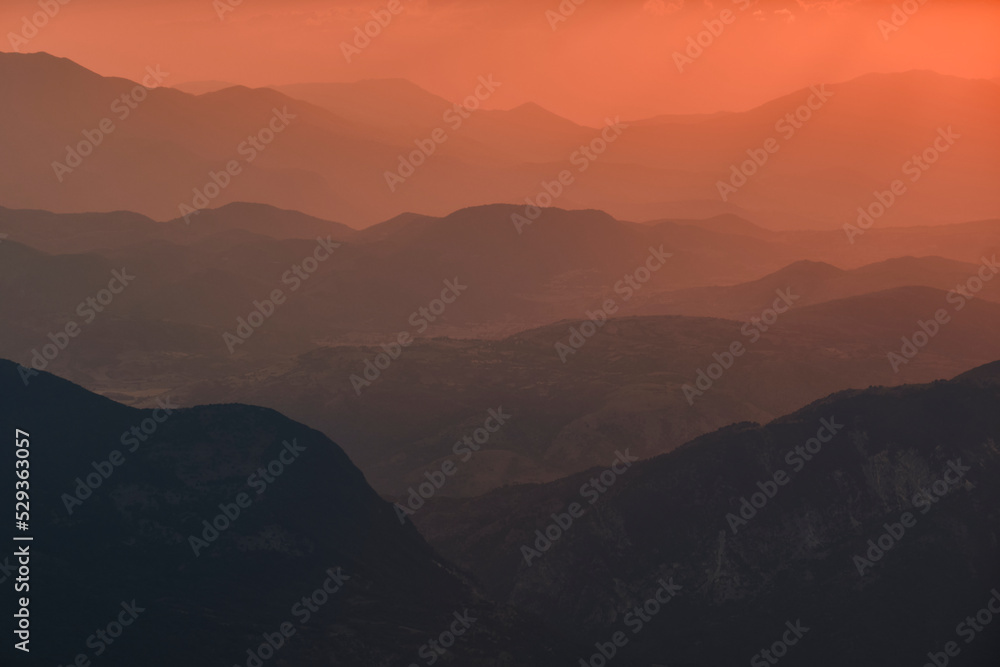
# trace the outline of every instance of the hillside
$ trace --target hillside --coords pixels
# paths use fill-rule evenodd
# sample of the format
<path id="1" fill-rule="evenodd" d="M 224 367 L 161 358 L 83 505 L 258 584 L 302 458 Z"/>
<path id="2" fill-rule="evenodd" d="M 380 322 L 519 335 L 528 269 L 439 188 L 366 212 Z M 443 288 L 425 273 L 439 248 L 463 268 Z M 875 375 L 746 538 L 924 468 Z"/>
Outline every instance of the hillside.
<path id="1" fill-rule="evenodd" d="M 565 646 L 537 622 L 488 602 L 465 576 L 439 558 L 411 527 L 401 526 L 391 506 L 380 500 L 342 450 L 319 433 L 269 410 L 233 404 L 178 409 L 167 394 L 155 410 L 140 411 L 117 404 L 47 374 L 37 375 L 26 388 L 14 363 L 0 360 L 0 424 L 27 432 L 30 444 L 32 660 L 71 661 L 79 652 L 95 657 L 106 650 L 109 664 L 239 664 L 285 622 L 295 631 L 280 643 L 280 662 L 301 665 L 405 664 L 460 615 L 471 618 L 449 657 L 467 665 L 496 665 L 498 659 L 539 666 L 550 664 Z M 114 618 L 123 600 L 142 610 L 120 639 L 102 647 L 88 636 Z"/>
<path id="2" fill-rule="evenodd" d="M 980 379 L 838 393 L 765 425 L 741 423 L 698 438 L 671 454 L 616 469 L 618 481 L 594 484 L 608 464 L 550 484 L 506 488 L 475 500 L 432 500 L 411 518 L 434 545 L 479 576 L 497 596 L 553 619 L 582 637 L 603 638 L 624 629 L 629 641 L 619 657 L 627 664 L 713 665 L 742 663 L 781 636 L 787 622 L 810 630 L 789 652 L 798 663 L 818 666 L 916 664 L 957 640 L 964 664 L 989 665 L 1000 647 L 996 633 L 960 633 L 955 626 L 985 606 L 999 581 L 997 480 L 1000 473 L 1000 379 L 994 366 L 976 372 Z M 636 635 L 635 606 L 650 598 L 664 580 L 683 586 L 676 597 Z M 536 535 L 576 500 L 585 512 L 548 546 Z"/>

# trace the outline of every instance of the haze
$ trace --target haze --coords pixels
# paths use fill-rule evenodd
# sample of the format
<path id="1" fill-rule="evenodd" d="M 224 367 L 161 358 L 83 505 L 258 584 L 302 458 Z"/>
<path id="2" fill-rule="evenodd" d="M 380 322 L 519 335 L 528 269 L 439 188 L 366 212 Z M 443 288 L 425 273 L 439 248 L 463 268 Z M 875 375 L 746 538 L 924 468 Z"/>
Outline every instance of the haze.
<path id="1" fill-rule="evenodd" d="M 507 109 L 530 100 L 576 122 L 597 124 L 607 115 L 637 118 L 656 115 L 745 110 L 813 83 L 844 81 L 867 73 L 926 70 L 969 78 L 1000 77 L 1000 3 L 984 1 L 928 2 L 885 40 L 877 22 L 892 15 L 893 3 L 887 1 L 827 0 L 750 0 L 745 11 L 741 2 L 682 0 L 587 0 L 553 29 L 545 11 L 558 11 L 558 0 L 514 2 L 402 0 L 402 12 L 360 53 L 347 62 L 340 45 L 386 1 L 246 0 L 221 13 L 211 0 L 158 0 L 136 3 L 120 0 L 70 1 L 20 52 L 44 51 L 66 57 L 104 75 L 137 79 L 148 64 L 159 64 L 171 73 L 172 84 L 213 79 L 255 87 L 303 82 L 350 81 L 372 78 L 405 78 L 448 99 L 459 100 L 471 93 L 478 76 L 492 74 L 505 85 L 487 106 Z M 725 8 L 736 13 L 725 39 L 716 40 L 694 64 L 679 73 L 671 56 Z M 22 17 L 39 9 L 31 0 L 10 0 L 0 5 L 0 22 L 5 35 L 21 26 Z M 4 38 L 3 50 L 13 50 Z"/>

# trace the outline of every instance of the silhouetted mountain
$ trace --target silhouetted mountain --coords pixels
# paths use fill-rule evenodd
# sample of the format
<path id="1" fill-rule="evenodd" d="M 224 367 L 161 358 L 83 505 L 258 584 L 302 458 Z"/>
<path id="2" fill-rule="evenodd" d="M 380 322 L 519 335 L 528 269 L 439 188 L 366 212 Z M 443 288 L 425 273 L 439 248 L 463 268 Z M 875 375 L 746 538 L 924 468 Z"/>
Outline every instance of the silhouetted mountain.
<path id="1" fill-rule="evenodd" d="M 436 130 L 444 130 L 448 139 L 434 150 L 457 159 L 482 163 L 486 157 L 503 164 L 517 164 L 534 161 L 560 160 L 567 157 L 566 149 L 571 143 L 588 143 L 595 131 L 577 125 L 532 103 L 527 103 L 509 110 L 483 110 L 479 108 L 483 101 L 473 95 L 474 91 L 486 92 L 481 80 L 470 82 L 470 98 L 453 103 L 430 93 L 404 79 L 363 80 L 355 83 L 320 83 L 277 86 L 276 89 L 289 96 L 326 108 L 340 117 L 370 128 L 383 137 L 390 137 L 412 150 L 414 140 L 428 137 Z"/>
<path id="2" fill-rule="evenodd" d="M 432 128 L 442 123 L 442 116 L 453 104 L 404 79 L 375 79 L 348 83 L 309 83 L 274 86 L 275 89 L 293 98 L 305 101 L 327 109 L 344 119 L 387 132 L 410 132 Z"/>
<path id="3" fill-rule="evenodd" d="M 253 304 L 283 285 L 284 273 L 314 252 L 318 237 L 341 243 L 274 323 L 305 340 L 370 340 L 373 334 L 397 334 L 411 313 L 440 294 L 443 281 L 457 279 L 471 294 L 435 322 L 434 333 L 495 337 L 584 313 L 610 298 L 639 300 L 640 294 L 623 281 L 649 262 L 659 267 L 641 288 L 648 293 L 717 282 L 734 282 L 761 275 L 781 265 L 782 253 L 726 235 L 684 226 L 656 228 L 618 221 L 601 212 L 547 209 L 520 235 L 509 220 L 516 207 L 501 205 L 462 210 L 443 218 L 405 215 L 357 233 L 339 225 L 260 205 L 240 204 L 199 213 L 188 226 L 181 219 L 162 224 L 127 214 L 61 216 L 34 211 L 0 210 L 0 226 L 11 240 L 51 252 L 98 253 L 105 263 L 142 267 L 146 275 L 141 286 L 122 297 L 177 323 L 228 328 Z M 62 280 L 70 295 L 92 281 L 68 268 L 52 272 L 48 280 Z"/>
<path id="4" fill-rule="evenodd" d="M 616 140 L 601 147 L 601 129 L 582 127 L 531 104 L 504 111 L 455 111 L 455 105 L 401 80 L 251 89 L 239 85 L 194 96 L 166 86 L 142 93 L 132 109 L 120 101 L 135 90 L 135 82 L 99 76 L 66 60 L 43 54 L 0 54 L 0 76 L 6 93 L 0 102 L 0 138 L 6 157 L 0 169 L 0 205 L 66 211 L 128 209 L 161 219 L 178 217 L 181 205 L 207 209 L 236 201 L 261 202 L 360 227 L 410 211 L 442 216 L 463 207 L 536 198 L 566 170 L 573 179 L 556 197 L 558 206 L 574 209 L 599 208 L 626 219 L 698 218 L 733 213 L 770 228 L 840 229 L 899 178 L 909 187 L 876 226 L 965 221 L 996 215 L 999 203 L 991 186 L 1000 174 L 994 156 L 1000 149 L 1000 132 L 992 121 L 1000 112 L 1000 91 L 992 83 L 921 72 L 870 75 L 829 87 L 809 121 L 781 122 L 818 93 L 801 90 L 746 112 L 638 123 L 615 131 Z M 781 143 L 759 170 L 723 200 L 718 185 L 770 137 Z M 915 180 L 906 163 L 932 145 L 950 126 L 954 132 L 946 153 Z M 85 131 L 101 140 L 79 160 L 70 155 L 86 138 Z M 247 142 L 262 132 L 268 145 L 250 148 Z M 104 118 L 114 125 L 113 133 L 95 133 Z M 271 139 L 265 131 L 275 118 L 282 129 Z M 240 170 L 230 178 L 224 173 L 231 160 Z M 485 86 L 472 80 L 469 93 Z"/>
<path id="5" fill-rule="evenodd" d="M 628 665 L 734 665 L 758 658 L 791 627 L 808 628 L 803 637 L 785 633 L 785 650 L 797 663 L 823 667 L 921 664 L 955 641 L 964 664 L 993 665 L 1000 646 L 996 633 L 972 631 L 975 616 L 996 594 L 999 578 L 1000 378 L 995 363 L 950 382 L 838 393 L 764 426 L 742 423 L 696 439 L 673 453 L 611 472 L 597 468 L 550 484 L 505 488 L 475 500 L 432 500 L 412 518 L 434 545 L 487 582 L 494 595 L 558 622 L 592 644 L 624 630 L 629 642 L 616 659 Z M 668 605 L 632 610 L 652 598 L 664 581 L 684 587 Z M 563 530 L 546 528 L 575 501 L 584 513 Z M 991 383 L 970 381 L 969 376 L 992 377 Z M 618 444 L 622 451 L 634 444 L 624 437 Z"/>
<path id="6" fill-rule="evenodd" d="M 552 480 L 601 463 L 627 442 L 635 455 L 645 458 L 666 452 L 701 434 L 741 420 L 768 421 L 840 389 L 928 381 L 955 374 L 1000 357 L 1000 342 L 993 333 L 1000 322 L 1000 305 L 972 301 L 913 358 L 893 365 L 887 355 L 901 352 L 903 335 L 910 338 L 937 309 L 948 306 L 944 292 L 923 288 L 906 288 L 794 309 L 763 333 L 754 327 L 727 320 L 678 317 L 621 318 L 612 320 L 563 362 L 556 343 L 571 347 L 572 330 L 580 331 L 581 322 L 564 322 L 496 341 L 429 339 L 415 343 L 376 376 L 368 369 L 370 384 L 354 388 L 351 377 L 365 378 L 366 366 L 383 348 L 341 346 L 319 349 L 271 364 L 261 371 L 187 384 L 177 392 L 185 403 L 214 402 L 222 397 L 274 407 L 323 431 L 343 445 L 380 492 L 395 498 L 423 480 L 424 473 L 457 458 L 454 445 L 481 425 L 488 409 L 500 406 L 513 417 L 440 493 L 444 495 L 475 495 L 504 484 Z M 702 378 L 722 354 L 723 360 L 735 341 L 746 349 L 717 380 Z M 398 418 L 389 422 L 378 417 L 391 409 Z"/>
<path id="7" fill-rule="evenodd" d="M 210 237 L 224 237 L 234 243 L 247 240 L 246 232 L 276 239 L 299 239 L 314 240 L 320 236 L 343 242 L 357 234 L 353 229 L 335 222 L 318 219 L 293 211 L 287 211 L 261 204 L 234 203 L 217 209 L 206 209 L 190 217 L 190 223 L 182 218 L 163 223 L 156 222 L 142 215 L 125 212 L 103 213 L 56 214 L 45 211 L 0 209 L 0 227 L 10 236 L 21 242 L 49 253 L 73 253 L 104 252 L 132 247 L 153 241 L 161 241 L 188 246 L 203 243 Z"/>
<path id="8" fill-rule="evenodd" d="M 665 203 L 696 201 L 722 203 L 717 181 L 731 182 L 734 166 L 751 159 L 747 152 L 761 149 L 768 138 L 776 139 L 777 147 L 762 166 L 751 165 L 744 170 L 752 174 L 727 195 L 727 204 L 739 206 L 742 214 L 771 228 L 805 228 L 838 227 L 858 220 L 858 206 L 867 207 L 898 178 L 907 188 L 876 223 L 879 227 L 954 222 L 996 216 L 1000 200 L 985 193 L 997 163 L 990 158 L 1000 144 L 1000 130 L 988 120 L 1000 110 L 1000 89 L 984 81 L 963 79 L 927 71 L 901 73 L 870 74 L 845 82 L 794 92 L 745 112 L 719 115 L 694 123 L 637 124 L 621 137 L 609 159 L 621 164 L 639 164 L 660 169 L 672 177 L 661 181 L 660 191 L 643 203 L 633 187 L 633 202 L 602 207 L 626 218 L 691 217 L 668 209 Z M 920 167 L 913 160 L 937 142 L 940 151 L 939 129 L 946 134 L 950 127 L 956 136 L 952 145 Z M 813 106 L 791 118 L 807 102 Z"/>
<path id="9" fill-rule="evenodd" d="M 991 384 L 1000 381 L 1000 361 L 975 368 L 956 377 L 956 380 L 965 382 Z"/>
<path id="10" fill-rule="evenodd" d="M 933 257 L 900 257 L 846 271 L 821 262 L 799 261 L 756 281 L 728 287 L 703 287 L 658 294 L 646 300 L 636 311 L 645 314 L 676 314 L 744 319 L 759 313 L 761 305 L 778 290 L 789 289 L 798 296 L 797 305 L 804 306 L 903 287 L 917 286 L 949 291 L 965 286 L 969 279 L 976 276 L 980 265 Z M 976 297 L 1000 303 L 1000 283 L 986 283 Z"/>
<path id="11" fill-rule="evenodd" d="M 193 81 L 170 85 L 174 88 L 183 92 L 195 95 L 199 95 L 213 92 L 234 86 L 235 84 L 228 82 L 212 80 L 204 81 Z"/>
<path id="12" fill-rule="evenodd" d="M 808 288 L 807 302 L 816 302 L 899 286 L 922 285 L 945 289 L 972 275 L 983 259 L 997 255 L 1000 220 L 934 227 L 871 230 L 858 245 L 849 245 L 841 232 L 767 232 L 737 218 L 696 221 L 666 221 L 646 226 L 623 222 L 601 212 L 547 209 L 518 232 L 510 217 L 524 212 L 518 206 L 498 205 L 462 209 L 442 218 L 407 213 L 356 233 L 345 226 L 268 206 L 240 203 L 201 212 L 189 219 L 160 223 L 129 213 L 57 215 L 46 212 L 0 209 L 0 228 L 11 240 L 56 253 L 100 252 L 117 261 L 158 263 L 155 257 L 171 255 L 171 276 L 206 263 L 204 249 L 209 249 L 214 269 L 251 276 L 246 288 L 252 302 L 262 288 L 266 293 L 290 263 L 300 259 L 262 238 L 315 240 L 319 235 L 345 244 L 310 285 L 307 299 L 317 298 L 326 307 L 310 306 L 307 321 L 295 323 L 299 330 L 321 329 L 326 340 L 348 332 L 397 331 L 399 317 L 427 298 L 449 273 L 473 284 L 486 307 L 448 313 L 449 332 L 493 337 L 582 314 L 615 294 L 616 284 L 644 263 L 652 247 L 673 255 L 628 303 L 631 312 L 742 317 L 741 302 L 753 311 L 761 294 L 790 286 Z M 781 270 L 799 260 L 830 263 L 846 269 L 887 262 L 819 283 L 798 269 Z M 929 259 L 904 259 L 898 255 L 924 256 L 932 253 L 965 265 Z M 196 305 L 209 295 L 198 290 L 181 296 Z M 226 303 L 220 301 L 207 309 L 226 321 Z M 728 284 L 726 289 L 678 292 L 682 288 Z M 254 254 L 225 251 L 243 246 L 254 246 Z M 269 277 L 260 269 L 273 262 L 275 273 Z M 161 242 L 189 249 L 170 249 Z"/>
<path id="13" fill-rule="evenodd" d="M 78 3 L 27 0 L 2 10 L 11 52 L 0 51 L 0 424 L 6 433 L 15 518 L 0 568 L 14 638 L 0 662 L 85 667 L 912 667 L 1000 667 L 1000 94 L 999 79 L 979 78 L 989 59 L 987 3 L 936 3 L 902 28 L 919 0 L 673 1 L 527 3 L 291 0 Z"/>
<path id="14" fill-rule="evenodd" d="M 417 660 L 419 648 L 449 629 L 457 614 L 467 620 L 447 657 L 464 665 L 547 665 L 566 658 L 565 647 L 556 636 L 512 610 L 492 605 L 457 571 L 437 557 L 411 526 L 401 526 L 391 505 L 378 498 L 346 455 L 325 437 L 270 410 L 238 405 L 219 405 L 180 410 L 170 407 L 169 396 L 157 411 L 140 411 L 117 404 L 47 374 L 36 375 L 26 387 L 15 364 L 0 360 L 0 423 L 29 433 L 30 451 L 31 656 L 34 660 L 72 662 L 79 652 L 93 657 L 106 651 L 109 664 L 248 664 L 248 650 L 256 652 L 269 636 L 285 645 L 275 651 L 277 664 L 318 665 L 407 664 Z M 123 604 L 141 611 L 120 636 L 110 629 L 100 642 L 93 634 L 117 618 Z M 273 638 L 285 621 L 296 631 L 289 639 Z"/>
<path id="15" fill-rule="evenodd" d="M 236 202 L 219 208 L 203 210 L 186 220 L 179 218 L 171 222 L 178 225 L 182 223 L 192 225 L 236 229 L 280 239 L 313 239 L 330 236 L 335 242 L 352 238 L 356 233 L 354 229 L 342 224 L 320 219 L 297 212 L 279 209 L 267 205 Z"/>
<path id="16" fill-rule="evenodd" d="M 726 214 L 699 220 L 678 220 L 672 221 L 678 224 L 696 226 L 703 229 L 729 234 L 753 237 L 753 238 L 772 239 L 776 237 L 777 233 L 758 226 L 736 215 Z M 651 221 L 647 224 L 658 224 L 663 221 Z"/>
<path id="17" fill-rule="evenodd" d="M 767 421 L 839 389 L 947 378 L 1000 356 L 995 330 L 1000 317 L 994 281 L 960 311 L 945 290 L 974 273 L 975 265 L 938 258 L 903 258 L 848 271 L 817 262 L 797 262 L 754 282 L 677 292 L 676 286 L 730 281 L 772 270 L 774 258 L 798 252 L 782 232 L 774 242 L 670 221 L 650 226 L 619 221 L 601 212 L 548 209 L 519 235 L 509 223 L 512 207 L 500 205 L 463 210 L 441 219 L 410 214 L 356 233 L 320 220 L 255 204 L 204 212 L 197 223 L 158 223 L 130 214 L 64 215 L 0 209 L 0 226 L 9 236 L 0 247 L 0 300 L 10 321 L 0 341 L 0 353 L 25 364 L 45 362 L 37 354 L 70 322 L 81 323 L 80 304 L 106 286 L 114 271 L 124 270 L 137 278 L 45 368 L 125 402 L 142 404 L 152 392 L 172 388 L 187 405 L 235 400 L 272 407 L 324 431 L 347 449 L 382 494 L 404 493 L 433 464 L 451 456 L 451 447 L 496 401 L 522 415 L 508 436 L 505 430 L 444 493 L 469 496 L 508 483 L 551 480 L 597 464 L 628 437 L 642 457 L 655 456 L 707 431 L 741 420 Z M 317 249 L 317 240 L 273 237 L 306 235 L 339 229 L 345 240 L 294 293 L 285 278 Z M 935 246 L 969 259 L 993 238 L 990 223 L 961 225 L 953 243 Z M 369 388 L 356 386 L 374 360 L 403 331 L 418 339 Z M 943 307 L 952 318 L 913 359 L 890 357 Z M 421 322 L 419 310 L 441 295 L 445 280 L 469 287 L 439 316 Z M 625 288 L 624 275 L 636 272 L 658 248 L 672 254 L 641 289 Z M 704 375 L 736 341 L 748 349 L 703 396 Z M 257 327 L 242 324 L 277 287 L 289 298 Z M 618 308 L 591 341 L 579 334 L 588 312 L 598 321 L 609 298 Z M 893 230 L 901 245 L 919 245 L 910 232 L 932 244 L 942 236 L 935 230 Z M 718 317 L 630 317 L 652 304 L 687 315 Z M 786 293 L 794 306 L 772 323 L 769 308 Z M 82 247 L 83 254 L 42 254 L 25 243 L 60 252 Z M 407 411 L 406 419 L 384 420 L 378 415 Z"/>

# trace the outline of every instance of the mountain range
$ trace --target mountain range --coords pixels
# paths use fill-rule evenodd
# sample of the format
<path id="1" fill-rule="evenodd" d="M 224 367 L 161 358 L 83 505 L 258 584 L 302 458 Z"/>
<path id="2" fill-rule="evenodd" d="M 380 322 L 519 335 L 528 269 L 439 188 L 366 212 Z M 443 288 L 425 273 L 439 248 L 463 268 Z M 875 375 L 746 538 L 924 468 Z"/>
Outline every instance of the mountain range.
<path id="1" fill-rule="evenodd" d="M 30 439 L 33 508 L 32 609 L 37 654 L 54 662 L 107 653 L 109 659 L 162 666 L 192 659 L 246 664 L 275 655 L 296 664 L 396 664 L 436 654 L 470 665 L 565 663 L 614 650 L 624 665 L 727 665 L 760 652 L 762 638 L 797 629 L 797 657 L 816 665 L 879 665 L 895 660 L 918 661 L 954 637 L 956 619 L 975 614 L 996 592 L 997 495 L 1000 379 L 996 362 L 947 382 L 837 393 L 763 426 L 742 422 L 701 437 L 666 455 L 638 462 L 623 437 L 619 454 L 600 467 L 545 484 L 510 487 L 473 499 L 432 498 L 410 517 L 432 546 L 371 489 L 343 451 L 321 434 L 270 410 L 234 404 L 178 409 L 167 396 L 155 411 L 130 409 L 43 372 L 25 387 L 16 364 L 2 360 L 0 420 Z M 976 643 L 961 648 L 966 660 L 984 661 L 998 649 L 996 636 L 971 634 Z M 125 616 L 129 627 L 99 634 L 104 622 Z M 430 642 L 450 629 L 455 634 L 440 649 Z"/>
<path id="2" fill-rule="evenodd" d="M 45 54 L 0 54 L 2 146 L 7 157 L 0 173 L 0 205 L 63 212 L 131 210 L 161 220 L 237 201 L 264 203 L 362 227 L 412 210 L 439 216 L 488 201 L 524 205 L 550 190 L 558 194 L 550 204 L 573 209 L 600 208 L 621 219 L 700 218 L 732 212 L 773 228 L 837 229 L 857 221 L 859 207 L 867 208 L 899 178 L 908 189 L 877 223 L 884 226 L 962 222 L 996 216 L 995 189 L 1000 134 L 992 120 L 1000 111 L 1000 89 L 994 83 L 921 72 L 870 75 L 823 88 L 821 96 L 809 89 L 795 92 L 749 111 L 679 119 L 664 117 L 633 123 L 620 118 L 616 140 L 607 144 L 599 128 L 585 128 L 530 104 L 506 111 L 464 110 L 403 80 L 364 81 L 353 84 L 307 84 L 256 89 L 235 86 L 195 95 L 167 87 L 170 73 L 157 69 L 157 88 L 137 91 L 134 81 L 102 77 L 70 61 Z M 746 182 L 723 199 L 720 186 L 771 138 L 778 146 Z M 924 169 L 911 163 L 950 129 L 948 149 Z M 470 93 L 503 84 L 470 82 Z M 554 185 L 565 170 L 571 179 L 560 193 Z M 273 118 L 281 118 L 279 132 L 267 129 Z M 914 96 L 930 103 L 909 105 Z M 236 175 L 224 176 L 231 163 Z"/>
<path id="3" fill-rule="evenodd" d="M 1000 448 L 1000 88 L 983 50 L 995 12 L 941 3 L 923 9 L 851 2 L 747 2 L 554 3 L 535 12 L 524 3 L 319 3 L 218 1 L 102 14 L 108 7 L 41 0 L 8 35 L 13 53 L 0 52 L 0 424 L 13 439 L 4 461 L 14 474 L 12 546 L 0 559 L 14 633 L 0 664 L 286 667 L 715 667 L 735 665 L 995 667 L 1000 650 Z"/>
<path id="4" fill-rule="evenodd" d="M 379 492 L 396 499 L 455 454 L 452 445 L 499 405 L 519 416 L 441 494 L 468 496 L 513 483 L 550 481 L 600 463 L 627 437 L 642 458 L 663 454 L 693 438 L 736 421 L 773 419 L 837 390 L 926 381 L 954 375 L 1000 357 L 995 331 L 1000 318 L 998 283 L 987 281 L 973 299 L 961 295 L 996 242 L 996 222 L 960 224 L 949 237 L 938 227 L 884 230 L 854 262 L 877 261 L 851 269 L 797 256 L 843 256 L 824 233 L 771 232 L 734 218 L 639 225 L 616 220 L 603 212 L 546 210 L 522 236 L 509 226 L 510 206 L 477 207 L 442 218 L 406 215 L 361 231 L 265 205 L 236 204 L 204 212 L 192 226 L 181 220 L 159 223 L 135 214 L 66 214 L 0 209 L 0 227 L 8 235 L 0 246 L 0 304 L 11 317 L 0 341 L 0 355 L 59 374 L 117 400 L 144 407 L 159 393 L 169 392 L 183 405 L 236 401 L 271 407 L 320 430 L 346 448 Z M 122 270 L 136 279 L 52 361 L 40 355 L 68 323 L 81 323 L 80 305 Z M 295 292 L 282 278 L 318 248 L 316 236 L 340 245 Z M 418 313 L 441 294 L 446 280 L 468 287 L 431 323 Z M 911 359 L 905 344 L 944 308 L 950 319 Z M 256 328 L 239 329 L 276 288 L 286 291 L 287 300 Z M 639 289 L 622 281 L 645 264 L 652 250 L 671 254 Z M 402 333 L 416 338 L 384 371 L 369 367 Z M 719 379 L 705 377 L 736 342 L 746 348 Z M 885 258 L 902 249 L 947 256 Z M 389 411 L 406 418 L 381 419 Z"/>

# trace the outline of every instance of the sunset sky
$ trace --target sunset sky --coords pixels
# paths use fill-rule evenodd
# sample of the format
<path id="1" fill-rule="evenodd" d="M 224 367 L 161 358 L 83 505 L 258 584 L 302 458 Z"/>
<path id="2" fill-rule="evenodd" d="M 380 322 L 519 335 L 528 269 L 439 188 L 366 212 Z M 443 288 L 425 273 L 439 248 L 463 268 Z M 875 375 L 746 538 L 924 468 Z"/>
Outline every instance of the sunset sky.
<path id="1" fill-rule="evenodd" d="M 891 21 L 893 2 L 876 0 L 586 0 L 569 16 L 553 28 L 547 11 L 558 12 L 560 0 L 398 0 L 402 11 L 348 63 L 340 44 L 353 40 L 355 28 L 372 19 L 370 11 L 384 9 L 390 0 L 243 0 L 219 17 L 224 0 L 70 0 L 20 51 L 44 51 L 69 58 L 102 74 L 138 78 L 147 65 L 158 64 L 171 73 L 170 84 L 213 79 L 253 86 L 288 83 L 402 77 L 455 101 L 473 92 L 478 76 L 492 74 L 504 85 L 489 104 L 504 109 L 530 100 L 576 121 L 595 124 L 607 114 L 633 118 L 662 114 L 743 110 L 812 83 L 842 81 L 865 73 L 925 69 L 974 78 L 1000 78 L 1000 2 L 961 0 L 909 0 L 918 10 L 885 40 L 879 20 Z M 699 56 L 678 72 L 673 55 L 725 9 L 735 17 Z M 0 50 L 12 51 L 8 34 L 21 32 L 22 17 L 38 11 L 37 0 L 5 0 L 0 7 L 0 23 L 5 37 Z"/>

